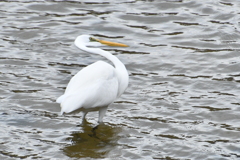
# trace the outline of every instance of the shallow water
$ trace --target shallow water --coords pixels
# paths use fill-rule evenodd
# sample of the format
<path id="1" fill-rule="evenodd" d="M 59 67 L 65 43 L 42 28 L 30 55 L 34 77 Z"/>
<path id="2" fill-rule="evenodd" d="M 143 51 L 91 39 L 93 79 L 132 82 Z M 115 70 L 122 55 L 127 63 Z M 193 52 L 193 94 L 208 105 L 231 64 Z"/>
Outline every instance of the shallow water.
<path id="1" fill-rule="evenodd" d="M 240 2 L 236 0 L 225 0 L 205 1 L 183 0 L 156 1 L 152 0 L 86 1 L 43 1 L 4 1 L 0 2 L 1 41 L 0 46 L 0 103 L 0 126 L 0 159 L 118 159 L 240 159 L 240 99 L 239 95 L 240 81 L 239 45 L 240 35 L 239 21 L 240 17 Z M 98 38 L 120 42 L 128 44 L 129 48 L 106 48 L 117 56 L 126 66 L 130 75 L 130 84 L 126 92 L 115 103 L 110 106 L 104 119 L 105 124 L 97 126 L 97 112 L 89 113 L 87 117 L 88 123 L 84 126 L 79 126 L 81 114 L 61 116 L 59 104 L 55 103 L 55 99 L 62 94 L 70 78 L 82 68 L 100 59 L 105 61 L 103 57 L 87 54 L 77 49 L 73 44 L 74 39 L 81 34 L 91 34 Z"/>

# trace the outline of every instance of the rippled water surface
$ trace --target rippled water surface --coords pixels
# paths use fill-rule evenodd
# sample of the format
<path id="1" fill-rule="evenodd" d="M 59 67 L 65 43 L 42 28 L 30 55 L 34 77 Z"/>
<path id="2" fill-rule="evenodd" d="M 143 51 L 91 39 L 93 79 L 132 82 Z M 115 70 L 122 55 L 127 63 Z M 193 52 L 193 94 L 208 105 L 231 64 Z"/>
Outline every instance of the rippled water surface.
<path id="1" fill-rule="evenodd" d="M 211 0 L 207 1 L 185 0 L 153 0 L 83 1 L 0 1 L 0 20 L 1 26 L 0 35 L 1 39 L 0 48 L 0 159 L 84 159 L 221 159 L 240 159 L 240 154 L 240 61 L 240 1 L 234 0 Z M 61 116 L 59 104 L 55 103 L 56 98 L 62 94 L 70 78 L 82 68 L 100 59 L 106 60 L 102 57 L 85 53 L 76 48 L 73 44 L 74 39 L 80 34 L 91 34 L 98 38 L 125 43 L 131 47 L 125 48 L 105 48 L 116 56 L 126 65 L 130 75 L 130 83 L 126 92 L 114 103 L 110 106 L 104 119 L 105 124 L 97 126 L 97 112 L 89 113 L 87 117 L 88 124 L 79 127 L 81 114 Z"/>

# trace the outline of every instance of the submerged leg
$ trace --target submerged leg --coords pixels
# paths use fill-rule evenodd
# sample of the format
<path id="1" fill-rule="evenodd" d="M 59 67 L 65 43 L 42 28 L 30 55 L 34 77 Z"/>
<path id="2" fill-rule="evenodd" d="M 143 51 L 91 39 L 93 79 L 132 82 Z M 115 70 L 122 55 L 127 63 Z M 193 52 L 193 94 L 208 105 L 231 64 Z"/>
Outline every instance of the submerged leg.
<path id="1" fill-rule="evenodd" d="M 99 110 L 99 114 L 98 123 L 102 123 L 104 121 L 102 120 L 107 110 L 108 106 L 107 107 L 103 107 Z"/>
<path id="2" fill-rule="evenodd" d="M 88 112 L 82 111 L 82 124 L 87 120 L 85 119 Z"/>

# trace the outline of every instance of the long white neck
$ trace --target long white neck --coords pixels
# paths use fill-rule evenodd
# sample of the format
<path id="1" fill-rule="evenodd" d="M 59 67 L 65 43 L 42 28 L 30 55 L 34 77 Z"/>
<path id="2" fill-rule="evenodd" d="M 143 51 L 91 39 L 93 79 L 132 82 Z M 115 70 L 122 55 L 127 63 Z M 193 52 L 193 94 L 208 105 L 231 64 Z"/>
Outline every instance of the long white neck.
<path id="1" fill-rule="evenodd" d="M 118 77 L 119 85 L 118 93 L 118 97 L 124 92 L 128 85 L 129 77 L 128 73 L 124 64 L 115 56 L 111 54 L 111 53 L 98 48 L 91 48 L 81 45 L 77 45 L 77 47 L 84 51 L 91 53 L 100 55 L 106 58 L 112 62 L 113 63 L 116 70 L 116 73 Z"/>

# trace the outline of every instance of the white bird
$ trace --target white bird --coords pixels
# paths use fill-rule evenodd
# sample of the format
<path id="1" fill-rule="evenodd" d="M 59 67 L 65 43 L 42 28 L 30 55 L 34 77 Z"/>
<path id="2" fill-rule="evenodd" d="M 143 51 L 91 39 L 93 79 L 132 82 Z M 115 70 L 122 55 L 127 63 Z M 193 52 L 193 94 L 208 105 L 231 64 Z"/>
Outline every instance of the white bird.
<path id="1" fill-rule="evenodd" d="M 111 65 L 103 61 L 98 61 L 86 67 L 81 70 L 72 78 L 68 84 L 64 94 L 57 99 L 57 103 L 60 103 L 61 107 L 61 115 L 64 113 L 79 112 L 83 112 L 82 122 L 84 122 L 87 113 L 93 111 L 99 111 L 98 123 L 103 123 L 103 118 L 109 105 L 113 103 L 117 98 L 121 96 L 126 89 L 128 85 L 129 80 L 129 76 L 125 66 L 117 57 L 106 51 L 99 48 L 93 48 L 106 45 L 111 46 L 128 47 L 127 45 L 119 43 L 112 42 L 96 39 L 88 35 L 81 35 L 76 38 L 74 44 L 80 49 L 87 52 L 100 55 L 106 58 L 112 62 L 114 66 Z"/>

